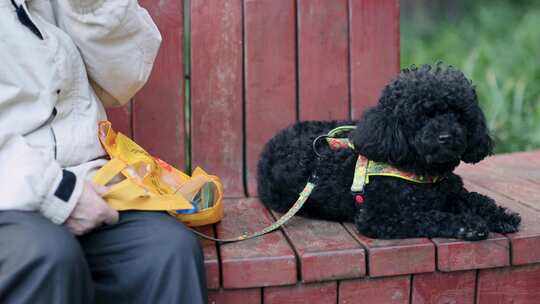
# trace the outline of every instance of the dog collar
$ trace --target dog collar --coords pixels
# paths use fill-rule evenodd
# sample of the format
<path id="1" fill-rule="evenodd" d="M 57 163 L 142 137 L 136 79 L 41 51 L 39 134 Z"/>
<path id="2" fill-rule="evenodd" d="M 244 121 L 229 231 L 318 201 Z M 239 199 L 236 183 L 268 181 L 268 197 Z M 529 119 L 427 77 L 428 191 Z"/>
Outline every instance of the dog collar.
<path id="1" fill-rule="evenodd" d="M 437 176 L 417 175 L 417 174 L 400 170 L 388 164 L 372 161 L 361 155 L 359 155 L 356 164 L 353 182 L 350 190 L 355 193 L 362 193 L 366 184 L 369 184 L 369 176 L 389 176 L 403 179 L 411 182 L 420 183 L 436 183 L 441 179 Z"/>
<path id="2" fill-rule="evenodd" d="M 413 173 L 400 170 L 386 163 L 372 161 L 368 159 L 363 155 L 359 155 L 356 162 L 353 182 L 351 186 L 351 190 L 355 195 L 356 203 L 363 204 L 363 193 L 365 185 L 369 183 L 370 176 L 388 176 L 398 178 L 417 183 L 435 183 L 441 180 L 441 178 L 437 176 L 420 175 Z M 355 126 L 341 126 L 330 131 L 327 135 L 326 140 L 331 150 L 350 149 L 354 149 L 354 146 L 348 138 L 344 137 L 338 137 L 355 129 Z"/>

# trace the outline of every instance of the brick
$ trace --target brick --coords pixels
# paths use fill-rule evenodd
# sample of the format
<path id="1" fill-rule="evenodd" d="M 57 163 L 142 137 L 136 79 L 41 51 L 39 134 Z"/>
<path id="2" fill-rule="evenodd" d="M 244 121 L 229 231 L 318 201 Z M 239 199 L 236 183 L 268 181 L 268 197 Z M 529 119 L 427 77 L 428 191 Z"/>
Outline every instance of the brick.
<path id="1" fill-rule="evenodd" d="M 500 267 L 509 265 L 510 254 L 509 249 L 509 242 L 507 238 L 500 234 L 490 233 L 487 240 L 472 242 L 460 240 L 444 238 L 436 238 L 432 240 L 435 244 L 437 248 L 437 268 L 441 271 L 452 271 Z"/>
<path id="2" fill-rule="evenodd" d="M 353 280 L 341 281 L 339 284 L 339 295 L 338 304 L 344 304 L 371 303 L 400 304 L 408 304 L 410 295 L 410 276 L 398 276 L 400 277 L 378 278 L 369 278 L 357 280 Z"/>
<path id="3" fill-rule="evenodd" d="M 346 223 L 345 226 L 349 231 L 367 250 L 368 254 L 369 276 L 373 277 L 390 276 L 404 274 L 431 272 L 435 271 L 435 248 L 432 242 L 425 238 L 401 239 L 390 240 L 376 239 L 369 238 L 358 233 L 356 229 L 352 223 Z"/>
<path id="4" fill-rule="evenodd" d="M 425 304 L 429 303 L 446 304 L 454 303 L 465 304 L 473 304 L 474 300 L 476 283 L 476 271 L 462 271 L 458 272 L 444 273 L 438 272 L 413 275 L 412 292 L 412 304 Z"/>
<path id="5" fill-rule="evenodd" d="M 236 243 L 226 244 L 220 246 L 223 283 L 223 288 L 241 288 L 260 287 L 293 284 L 297 282 L 296 260 L 293 250 L 286 240 L 281 231 L 276 231 L 261 237 Z M 273 222 L 273 218 L 267 209 L 262 205 L 258 199 L 249 198 L 247 199 L 229 199 L 224 201 L 225 211 L 225 217 L 217 226 L 217 233 L 220 238 L 236 237 L 246 231 L 252 232 L 262 229 Z"/>
<path id="6" fill-rule="evenodd" d="M 485 270 L 481 270 L 479 274 L 478 281 L 477 304 L 513 304 L 517 303 L 522 304 L 535 304 L 540 303 L 540 264 L 531 265 L 509 268 Z"/>
<path id="7" fill-rule="evenodd" d="M 209 292 L 208 304 L 236 304 L 240 303 L 245 304 L 262 304 L 261 297 L 261 291 L 260 287 L 255 289 L 247 289 L 225 290 L 215 290 Z"/>
<path id="8" fill-rule="evenodd" d="M 265 288 L 263 292 L 263 304 L 299 304 L 303 303 L 318 304 L 337 304 L 337 282 L 332 282 L 309 284 L 300 284 L 292 286 L 274 287 Z"/>
<path id="9" fill-rule="evenodd" d="M 305 282 L 326 281 L 331 280 L 363 277 L 366 272 L 365 250 L 348 232 L 340 223 L 306 218 L 295 216 L 282 228 L 295 249 L 299 259 L 301 280 Z M 282 214 L 274 213 L 275 218 L 279 218 Z"/>

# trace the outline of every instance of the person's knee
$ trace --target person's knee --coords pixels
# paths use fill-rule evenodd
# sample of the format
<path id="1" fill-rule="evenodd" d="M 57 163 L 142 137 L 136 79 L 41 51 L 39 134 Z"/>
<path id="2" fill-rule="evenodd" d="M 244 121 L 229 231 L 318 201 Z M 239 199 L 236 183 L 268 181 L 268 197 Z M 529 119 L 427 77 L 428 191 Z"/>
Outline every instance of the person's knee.
<path id="1" fill-rule="evenodd" d="M 83 256 L 82 251 L 78 243 L 72 235 L 61 227 L 54 224 L 45 222 L 38 220 L 37 221 L 29 220 L 30 221 L 20 223 L 12 229 L 10 234 L 11 252 L 10 256 L 13 261 L 21 266 L 24 265 L 32 265 L 32 267 L 39 267 L 44 268 L 48 271 L 60 272 L 69 270 L 77 263 L 81 263 Z"/>
<path id="2" fill-rule="evenodd" d="M 63 234 L 50 234 L 39 240 L 34 242 L 30 249 L 31 255 L 34 260 L 41 262 L 42 265 L 54 271 L 65 271 L 72 268 L 78 263 L 81 263 L 83 258 L 83 254 L 80 247 L 73 237 Z"/>

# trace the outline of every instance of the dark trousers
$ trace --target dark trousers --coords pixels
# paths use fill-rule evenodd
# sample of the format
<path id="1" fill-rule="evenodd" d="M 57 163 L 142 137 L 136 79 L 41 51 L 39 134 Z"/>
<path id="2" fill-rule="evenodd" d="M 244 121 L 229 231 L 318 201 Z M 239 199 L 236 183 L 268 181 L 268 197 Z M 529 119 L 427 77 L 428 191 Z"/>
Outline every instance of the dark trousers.
<path id="1" fill-rule="evenodd" d="M 157 212 L 121 212 L 119 224 L 111 226 L 105 226 L 83 237 L 76 238 L 62 226 L 57 226 L 35 212 L 0 211 L 0 303 L 53 303 L 57 304 L 66 303 L 72 304 L 85 303 L 175 303 L 196 304 L 207 303 L 206 281 L 201 250 L 198 240 L 185 226 L 168 215 Z"/>

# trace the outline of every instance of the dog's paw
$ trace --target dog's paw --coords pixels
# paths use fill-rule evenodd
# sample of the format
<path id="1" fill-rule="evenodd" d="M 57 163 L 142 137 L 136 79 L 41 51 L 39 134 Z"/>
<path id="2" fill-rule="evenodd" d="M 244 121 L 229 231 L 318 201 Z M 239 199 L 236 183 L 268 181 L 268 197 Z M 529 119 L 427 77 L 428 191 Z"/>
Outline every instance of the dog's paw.
<path id="1" fill-rule="evenodd" d="M 487 239 L 489 232 L 487 229 L 484 231 L 480 231 L 463 227 L 461 227 L 458 232 L 457 237 L 457 238 L 469 241 L 475 241 Z"/>
<path id="2" fill-rule="evenodd" d="M 471 241 L 475 241 L 487 239 L 489 234 L 489 230 L 486 224 L 482 220 L 477 222 L 473 222 L 469 223 L 458 228 L 456 238 Z"/>
<path id="3" fill-rule="evenodd" d="M 519 226 L 521 222 L 521 218 L 519 214 L 511 212 L 507 212 L 502 218 L 494 222 L 490 222 L 490 231 L 506 234 L 507 233 L 513 233 L 518 231 Z"/>

